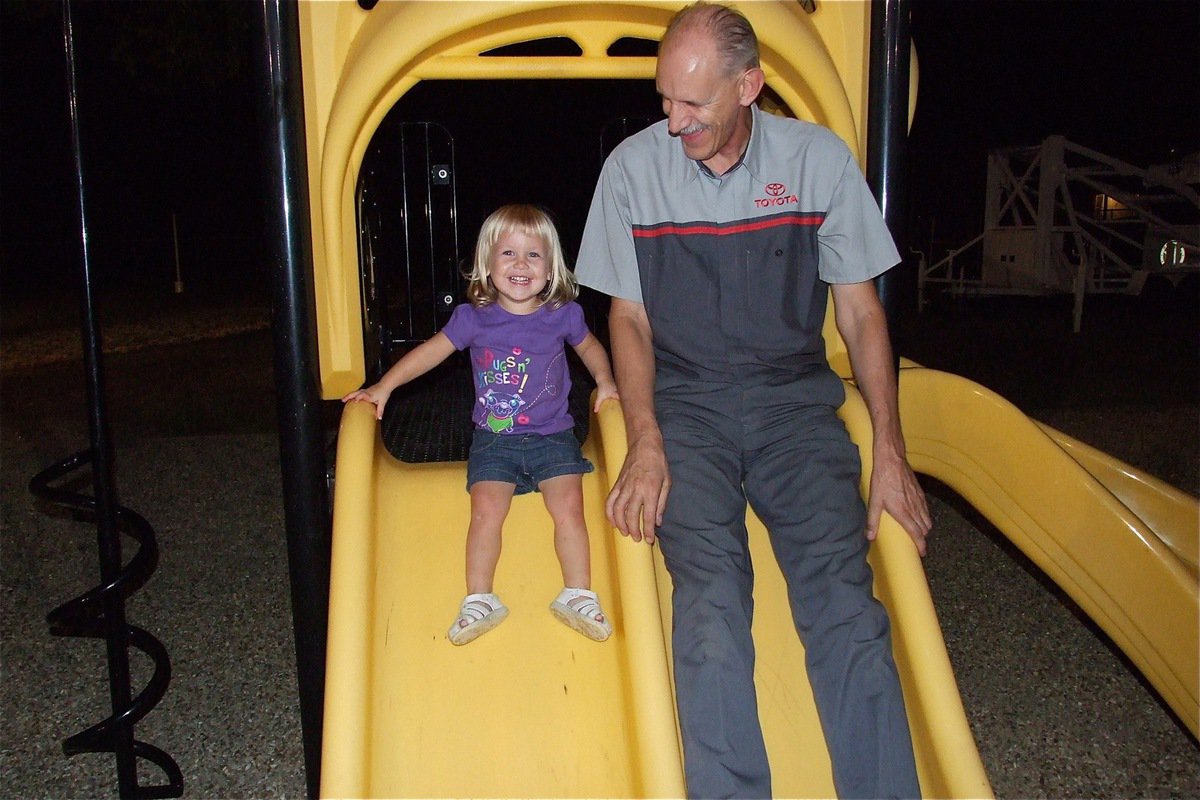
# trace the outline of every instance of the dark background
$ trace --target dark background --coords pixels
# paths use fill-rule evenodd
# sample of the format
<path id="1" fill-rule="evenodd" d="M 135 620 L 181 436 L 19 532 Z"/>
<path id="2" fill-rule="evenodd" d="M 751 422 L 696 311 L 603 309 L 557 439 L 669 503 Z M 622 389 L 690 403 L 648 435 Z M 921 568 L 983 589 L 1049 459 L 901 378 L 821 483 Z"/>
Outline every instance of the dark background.
<path id="1" fill-rule="evenodd" d="M 1044 0 L 1033 2 L 990 0 L 912 0 L 912 30 L 921 69 L 917 111 L 911 130 L 909 175 L 912 189 L 910 244 L 927 250 L 931 223 L 943 249 L 961 244 L 981 231 L 987 150 L 998 147 L 1037 144 L 1052 133 L 1141 167 L 1167 162 L 1200 149 L 1200 76 L 1200 4 L 1190 0 L 1115 2 L 1107 0 Z"/>
<path id="2" fill-rule="evenodd" d="M 100 282 L 168 291 L 174 278 L 172 212 L 176 215 L 182 267 L 189 289 L 264 294 L 261 178 L 254 60 L 256 4 L 247 2 L 180 0 L 169 2 L 94 0 L 75 6 L 78 85 L 93 270 Z M 910 246 L 938 254 L 967 240 L 980 229 L 988 148 L 1036 144 L 1052 133 L 1143 167 L 1200 149 L 1200 4 L 1191 1 L 1073 0 L 913 0 L 912 31 L 921 69 L 919 100 L 909 142 Z M 606 115 L 658 112 L 652 84 L 524 82 L 499 91 L 483 84 L 440 94 L 419 88 L 402 100 L 408 114 L 445 120 L 456 139 L 460 180 L 488 187 L 463 211 L 460 237 L 468 243 L 486 207 L 517 198 L 542 203 L 557 211 L 570 252 L 599 166 L 597 120 Z M 51 291 L 76 285 L 77 228 L 65 85 L 61 5 L 51 0 L 3 0 L 0 4 L 2 191 L 0 195 L 0 289 L 7 294 Z"/>
<path id="3" fill-rule="evenodd" d="M 304 788 L 289 608 L 267 299 L 252 2 L 141 1 L 76 4 L 80 94 L 93 267 L 104 288 L 108 381 L 123 503 L 150 519 L 161 539 L 161 569 L 131 604 L 131 619 L 164 639 L 175 674 L 164 702 L 139 725 L 138 736 L 173 753 L 184 770 L 190 797 L 302 796 Z M 95 539 L 86 527 L 42 514 L 22 488 L 33 473 L 87 441 L 76 320 L 78 241 L 62 50 L 61 5 L 53 0 L 0 0 L 0 277 L 3 553 L 1 569 L 0 793 L 25 797 L 112 797 L 116 782 L 110 757 L 63 758 L 60 741 L 107 714 L 101 644 L 49 637 L 43 621 L 49 607 L 95 583 Z M 910 142 L 910 244 L 926 249 L 933 219 L 941 247 L 962 244 L 980 229 L 988 147 L 1035 144 L 1052 133 L 1143 166 L 1199 147 L 1200 7 L 1196 2 L 1018 2 L 913 0 L 913 33 L 923 71 Z M 924 478 L 937 533 L 925 566 L 965 708 L 998 797 L 1200 797 L 1197 744 L 1104 636 L 985 520 L 946 487 Z M 1070 332 L 1070 298 L 994 298 L 961 304 L 945 302 L 910 320 L 904 356 L 980 381 L 1035 418 L 1191 493 L 1200 490 L 1200 370 L 1197 275 L 1176 290 L 1150 285 L 1142 297 L 1089 297 L 1081 333 Z M 580 223 L 598 164 L 596 122 L 603 113 L 658 106 L 652 88 L 529 84 L 507 85 L 502 96 L 486 83 L 439 92 L 420 87 L 401 101 L 401 111 L 439 116 L 456 129 L 459 179 L 481 193 L 463 200 L 462 239 L 470 241 L 480 214 L 502 201 L 529 200 L 555 209 L 567 241 Z M 185 294 L 175 297 L 171 212 L 177 214 Z M 210 339 L 195 341 L 176 329 L 196 326 Z"/>
<path id="4" fill-rule="evenodd" d="M 161 287 L 170 293 L 174 278 L 172 212 L 176 215 L 184 276 L 190 288 L 264 290 L 262 178 L 254 77 L 255 9 L 253 2 L 148 2 L 93 2 L 73 4 L 78 100 L 93 274 L 105 286 Z M 67 99 L 61 4 L 50 0 L 3 0 L 0 4 L 0 38 L 4 157 L 2 167 L 0 278 L 4 291 L 56 290 L 77 285 L 79 235 Z"/>

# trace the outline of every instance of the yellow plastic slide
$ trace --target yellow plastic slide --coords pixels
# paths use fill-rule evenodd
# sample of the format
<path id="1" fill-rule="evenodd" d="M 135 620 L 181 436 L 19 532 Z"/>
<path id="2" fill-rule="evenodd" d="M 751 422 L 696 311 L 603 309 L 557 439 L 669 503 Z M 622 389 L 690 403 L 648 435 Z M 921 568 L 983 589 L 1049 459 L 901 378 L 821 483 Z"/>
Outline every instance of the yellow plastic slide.
<path id="1" fill-rule="evenodd" d="M 991 521 L 1091 617 L 1128 656 L 1190 730 L 1198 736 L 1198 682 L 1200 678 L 1200 603 L 1197 588 L 1197 553 L 1200 536 L 1200 506 L 1196 499 L 1060 432 L 1034 422 L 1001 397 L 959 376 L 908 365 L 900 376 L 901 413 L 910 462 L 916 470 L 945 482 Z"/>
<path id="2" fill-rule="evenodd" d="M 550 522 L 539 495 L 517 497 L 505 524 L 504 550 L 495 584 L 512 613 L 500 627 L 463 648 L 450 645 L 446 634 L 464 590 L 464 545 L 469 509 L 463 464 L 404 465 L 384 451 L 370 405 L 352 403 L 344 412 L 338 447 L 321 795 L 328 797 L 681 797 L 685 791 L 670 675 L 670 584 L 657 550 L 613 534 L 603 515 L 604 496 L 624 457 L 625 437 L 619 406 L 609 402 L 594 419 L 584 453 L 598 468 L 583 482 L 592 543 L 593 581 L 617 630 L 607 643 L 593 643 L 554 620 L 547 607 L 561 587 Z M 892 613 L 896 657 L 904 686 L 923 791 L 930 797 L 986 797 L 992 793 L 970 733 L 918 557 L 908 537 L 893 523 L 885 525 L 872 552 L 877 594 Z M 780 576 L 761 525 L 751 518 L 751 545 L 757 567 L 755 635 L 759 705 L 777 796 L 833 796 L 829 764 Z M 842 413 L 856 441 L 869 441 L 869 422 L 861 399 L 851 386 Z"/>

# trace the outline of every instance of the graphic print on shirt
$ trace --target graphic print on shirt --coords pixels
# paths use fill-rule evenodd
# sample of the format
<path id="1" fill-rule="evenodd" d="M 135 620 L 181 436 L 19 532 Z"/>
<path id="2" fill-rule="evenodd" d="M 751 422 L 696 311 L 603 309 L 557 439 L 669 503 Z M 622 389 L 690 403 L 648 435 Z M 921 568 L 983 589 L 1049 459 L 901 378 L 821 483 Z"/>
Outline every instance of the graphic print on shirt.
<path id="1" fill-rule="evenodd" d="M 486 425 L 494 433 L 501 433 L 513 429 L 515 413 L 526 403 L 520 394 L 501 394 L 489 389 L 479 398 L 487 410 Z"/>
<path id="2" fill-rule="evenodd" d="M 508 433 L 517 431 L 517 426 L 529 425 L 530 417 L 521 409 L 530 410 L 544 395 L 557 396 L 560 389 L 553 381 L 552 374 L 555 363 L 565 355 L 561 352 L 552 358 L 546 369 L 545 379 L 541 382 L 542 390 L 534 397 L 528 400 L 523 394 L 529 383 L 529 371 L 532 359 L 525 355 L 522 347 L 514 347 L 508 356 L 497 355 L 491 348 L 485 348 L 481 358 L 475 362 L 478 368 L 479 403 L 486 409 L 485 425 L 494 433 Z"/>

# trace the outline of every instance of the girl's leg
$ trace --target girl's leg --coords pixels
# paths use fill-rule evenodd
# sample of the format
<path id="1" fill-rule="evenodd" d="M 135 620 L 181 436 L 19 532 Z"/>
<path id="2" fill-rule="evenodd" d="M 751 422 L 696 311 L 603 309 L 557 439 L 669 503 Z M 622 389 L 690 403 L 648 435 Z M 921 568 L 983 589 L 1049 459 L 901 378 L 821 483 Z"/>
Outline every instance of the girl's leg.
<path id="1" fill-rule="evenodd" d="M 493 592 L 493 582 L 501 550 L 501 534 L 503 523 L 507 515 L 515 489 L 515 484 L 498 481 L 479 481 L 471 486 L 471 517 L 466 546 L 466 581 L 468 594 L 489 593 Z"/>
<path id="2" fill-rule="evenodd" d="M 583 513 L 582 478 L 579 474 L 566 474 L 542 481 L 538 486 L 554 524 L 554 543 L 566 587 L 590 589 L 590 555 L 588 533 Z"/>
<path id="3" fill-rule="evenodd" d="M 596 594 L 590 590 L 590 556 L 587 527 L 583 514 L 582 480 L 579 474 L 566 474 L 542 481 L 539 486 L 554 523 L 555 533 L 555 547 L 563 574 L 564 588 L 551 605 L 551 611 L 563 623 L 595 641 L 605 641 L 612 633 L 612 627 L 605 617 Z"/>

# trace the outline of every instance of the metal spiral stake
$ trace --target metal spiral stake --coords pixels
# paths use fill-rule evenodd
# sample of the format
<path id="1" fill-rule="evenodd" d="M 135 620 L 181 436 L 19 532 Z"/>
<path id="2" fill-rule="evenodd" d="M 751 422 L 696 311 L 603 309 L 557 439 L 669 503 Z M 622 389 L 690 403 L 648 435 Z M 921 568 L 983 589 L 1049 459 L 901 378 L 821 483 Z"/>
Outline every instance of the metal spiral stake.
<path id="1" fill-rule="evenodd" d="M 73 28 L 70 1 L 63 0 L 64 38 L 67 66 L 68 98 L 77 191 L 82 288 L 81 327 L 86 374 L 90 447 L 45 469 L 30 481 L 31 492 L 55 505 L 71 510 L 79 519 L 95 521 L 102 583 L 51 612 L 48 618 L 52 634 L 105 639 L 112 715 L 62 743 L 67 756 L 90 752 L 111 752 L 116 756 L 119 790 L 121 798 L 165 798 L 183 795 L 182 773 L 176 763 L 166 752 L 134 738 L 133 728 L 164 695 L 170 678 L 170 664 L 165 647 L 148 632 L 125 623 L 125 600 L 145 583 L 157 565 L 158 552 L 153 530 L 141 516 L 118 505 L 113 466 L 113 450 L 107 424 L 100 330 L 92 288 L 77 95 Z M 128 655 L 131 646 L 147 654 L 154 662 L 154 674 L 144 690 L 133 698 Z M 94 495 L 88 496 L 51 485 L 90 464 Z M 150 761 L 166 772 L 166 784 L 139 786 L 137 771 L 139 757 Z M 121 533 L 135 539 L 140 546 L 128 564 L 122 564 Z"/>
<path id="2" fill-rule="evenodd" d="M 166 647 L 148 631 L 124 622 L 124 601 L 144 585 L 158 564 L 158 549 L 154 531 L 147 521 L 132 510 L 118 506 L 116 511 L 116 529 L 110 534 L 123 533 L 140 545 L 133 557 L 113 578 L 52 610 L 47 617 L 53 635 L 107 639 L 110 657 L 119 650 L 116 669 L 110 660 L 110 690 L 115 701 L 113 715 L 62 742 L 66 756 L 88 753 L 112 752 L 117 756 L 121 798 L 173 798 L 183 795 L 183 776 L 174 758 L 159 748 L 133 738 L 132 729 L 164 696 L 172 675 Z M 72 511 L 78 519 L 98 523 L 97 499 L 50 485 L 93 463 L 93 452 L 89 449 L 75 454 L 43 470 L 30 481 L 30 492 L 55 506 Z M 149 656 L 154 666 L 153 676 L 139 695 L 130 698 L 128 647 L 134 647 Z M 168 776 L 165 784 L 150 786 L 137 785 L 136 758 L 143 758 L 157 765 Z M 123 673 L 124 683 L 112 682 Z"/>

